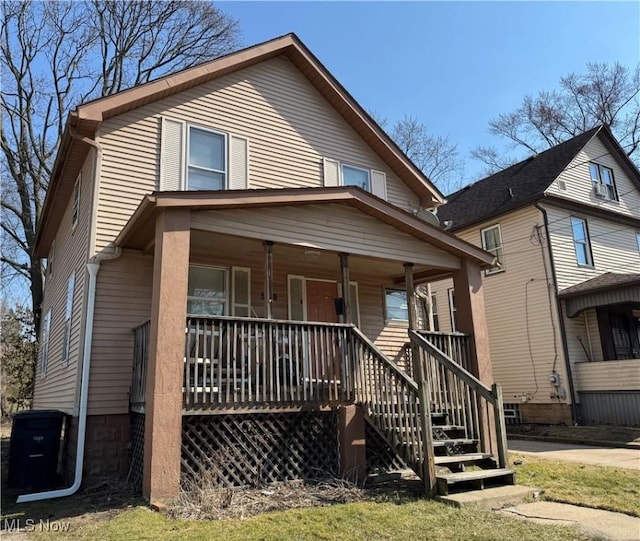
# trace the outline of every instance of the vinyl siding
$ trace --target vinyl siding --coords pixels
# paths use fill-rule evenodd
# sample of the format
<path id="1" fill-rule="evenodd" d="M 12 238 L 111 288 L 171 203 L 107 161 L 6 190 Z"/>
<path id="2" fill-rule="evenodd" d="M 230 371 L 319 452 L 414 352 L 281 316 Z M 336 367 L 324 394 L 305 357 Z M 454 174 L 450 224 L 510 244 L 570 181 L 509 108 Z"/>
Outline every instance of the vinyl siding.
<path id="1" fill-rule="evenodd" d="M 580 391 L 636 391 L 640 390 L 640 359 L 631 359 L 627 360 L 594 362 L 579 362 L 574 365 L 575 376 Z"/>
<path id="2" fill-rule="evenodd" d="M 458 236 L 481 247 L 481 229 L 500 223 L 503 246 L 505 271 L 483 277 L 483 288 L 490 343 L 494 380 L 502 385 L 505 402 L 519 401 L 523 397 L 533 403 L 550 402 L 549 395 L 554 389 L 549 383 L 549 375 L 554 369 L 561 374 L 563 385 L 568 390 L 564 366 L 561 337 L 558 330 L 555 302 L 550 305 L 548 284 L 541 247 L 531 238 L 535 227 L 543 224 L 542 216 L 536 208 L 531 206 L 459 232 Z M 451 279 L 432 284 L 432 293 L 436 294 L 440 331 L 451 331 L 447 289 L 454 287 Z M 548 272 L 549 281 L 552 275 Z"/>
<path id="3" fill-rule="evenodd" d="M 124 251 L 120 258 L 102 263 L 97 279 L 95 305 L 91 371 L 89 383 L 89 395 L 88 410 L 91 415 L 118 413 L 127 413 L 129 409 L 128 403 L 132 372 L 133 352 L 133 334 L 132 329 L 150 317 L 151 293 L 153 278 L 153 258 L 134 252 Z"/>
<path id="4" fill-rule="evenodd" d="M 638 217 L 640 210 L 640 189 L 631 180 L 620 166 L 617 160 L 612 156 L 598 136 L 589 142 L 578 154 L 566 169 L 559 175 L 558 180 L 564 182 L 566 186 L 566 191 L 559 190 L 558 181 L 553 182 L 546 193 L 563 197 L 623 214 Z M 612 201 L 596 197 L 591 183 L 589 167 L 590 162 L 597 163 L 612 169 L 617 190 L 619 201 Z"/>
<path id="5" fill-rule="evenodd" d="M 637 229 L 609 221 L 599 217 L 590 216 L 546 205 L 549 222 L 549 227 L 559 291 L 607 272 L 628 273 L 640 273 L 640 257 L 636 237 Z M 594 267 L 580 267 L 577 263 L 570 219 L 572 215 L 586 220 L 590 238 Z"/>
<path id="6" fill-rule="evenodd" d="M 150 317 L 153 257 L 126 250 L 120 259 L 103 263 L 98 278 L 95 318 L 95 332 L 93 342 L 89 402 L 89 414 L 112 414 L 128 412 L 133 353 L 133 328 Z M 406 326 L 398 323 L 387 325 L 384 320 L 384 287 L 394 287 L 391 278 L 383 276 L 374 269 L 369 273 L 352 271 L 350 279 L 357 282 L 362 331 L 387 355 L 403 362 L 398 356 L 408 339 Z M 278 295 L 273 304 L 273 318 L 288 319 L 287 278 L 289 274 L 304 276 L 309 279 L 318 279 L 340 281 L 339 257 L 333 254 L 322 255 L 319 261 L 306 261 L 301 250 L 294 253 L 289 250 L 282 252 L 276 244 L 273 259 L 273 291 Z M 199 241 L 194 243 L 192 238 L 191 264 L 230 268 L 236 266 L 251 268 L 251 300 L 252 314 L 264 318 L 264 301 L 261 297 L 264 287 L 264 264 L 260 243 L 255 242 L 255 249 L 239 250 L 231 255 L 228 243 L 212 254 L 208 234 L 196 232 Z M 398 274 L 402 273 L 402 265 L 398 264 Z"/>
<path id="7" fill-rule="evenodd" d="M 368 168 L 384 171 L 387 177 L 388 201 L 402 208 L 412 211 L 418 207 L 418 198 L 388 167 L 319 93 L 307 79 L 283 56 L 272 59 L 108 120 L 102 124 L 99 140 L 103 147 L 103 162 L 98 213 L 97 249 L 104 247 L 118 234 L 145 194 L 157 189 L 159 172 L 160 118 L 164 116 L 249 138 L 249 188 L 311 187 L 323 185 L 322 161 L 325 157 Z"/>
<path id="8" fill-rule="evenodd" d="M 460 268 L 459 259 L 441 249 L 433 247 L 414 237 L 346 205 L 328 204 L 324 205 L 282 206 L 272 208 L 207 211 L 192 213 L 192 228 L 310 247 L 406 262 L 411 262 L 448 268 Z"/>
<path id="9" fill-rule="evenodd" d="M 72 228 L 73 196 L 69 201 L 55 238 L 55 255 L 51 273 L 46 272 L 42 312 L 43 316 L 51 309 L 48 362 L 46 376 L 40 376 L 40 367 L 41 359 L 39 354 L 33 405 L 33 409 L 58 409 L 70 414 L 76 414 L 76 396 L 78 368 L 82 361 L 81 357 L 84 337 L 84 315 L 88 277 L 86 269 L 92 194 L 94 157 L 90 152 L 82 169 L 82 176 L 80 210 L 76 227 Z M 69 361 L 63 364 L 62 355 L 67 297 L 68 279 L 75 271 L 75 278 L 69 352 Z"/>

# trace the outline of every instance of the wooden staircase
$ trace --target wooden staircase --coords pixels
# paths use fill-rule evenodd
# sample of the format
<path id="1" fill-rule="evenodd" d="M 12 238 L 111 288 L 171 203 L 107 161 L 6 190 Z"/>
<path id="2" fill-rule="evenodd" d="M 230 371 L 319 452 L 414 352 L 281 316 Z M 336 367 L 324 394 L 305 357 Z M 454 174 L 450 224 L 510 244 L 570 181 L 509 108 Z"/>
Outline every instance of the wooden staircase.
<path id="1" fill-rule="evenodd" d="M 356 357 L 360 362 L 361 381 L 367 383 L 367 389 L 362 389 L 358 401 L 365 410 L 365 418 L 396 452 L 400 458 L 422 478 L 429 493 L 436 495 L 446 495 L 452 492 L 515 484 L 514 472 L 506 467 L 506 441 L 504 437 L 504 420 L 500 390 L 498 386 L 486 387 L 470 373 L 415 331 L 410 331 L 415 353 L 419 351 L 419 363 L 414 362 L 414 373 L 418 374 L 417 382 L 391 361 L 355 329 L 358 339 Z M 426 408 L 431 415 L 421 415 Z"/>

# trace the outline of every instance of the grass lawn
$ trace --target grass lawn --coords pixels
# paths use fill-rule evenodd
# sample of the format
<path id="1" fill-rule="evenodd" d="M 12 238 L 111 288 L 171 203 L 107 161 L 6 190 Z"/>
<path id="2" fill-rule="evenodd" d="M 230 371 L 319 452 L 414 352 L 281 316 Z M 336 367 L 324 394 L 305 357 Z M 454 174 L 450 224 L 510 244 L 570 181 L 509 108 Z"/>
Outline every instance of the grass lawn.
<path id="1" fill-rule="evenodd" d="M 533 457 L 511 453 L 509 458 L 523 462 L 515 467 L 517 483 L 544 489 L 543 499 L 620 512 L 640 517 L 640 471 L 556 461 L 537 459 Z"/>
<path id="2" fill-rule="evenodd" d="M 269 513 L 243 520 L 196 521 L 192 520 L 172 520 L 142 507 L 126 511 L 105 522 L 94 522 L 80 528 L 71 527 L 65 538 L 71 540 L 102 540 L 106 541 L 139 540 L 188 541 L 203 540 L 246 541 L 253 540 L 403 540 L 412 541 L 420 539 L 438 540 L 546 540 L 584 540 L 588 538 L 571 528 L 541 525 L 510 518 L 493 513 L 455 509 L 432 501 L 416 500 L 401 502 L 365 502 L 318 508 Z M 37 534 L 37 539 L 60 539 L 60 533 Z"/>

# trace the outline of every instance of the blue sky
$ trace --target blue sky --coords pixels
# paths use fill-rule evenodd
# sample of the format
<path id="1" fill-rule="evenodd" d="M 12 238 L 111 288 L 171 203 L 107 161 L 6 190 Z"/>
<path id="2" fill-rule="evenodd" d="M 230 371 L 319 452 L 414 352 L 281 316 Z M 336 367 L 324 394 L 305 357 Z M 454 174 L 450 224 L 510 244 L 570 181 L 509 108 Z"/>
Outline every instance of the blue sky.
<path id="1" fill-rule="evenodd" d="M 555 88 L 561 76 L 574 72 L 584 72 L 587 62 L 620 62 L 632 68 L 640 61 L 640 2 L 241 2 L 218 2 L 221 9 L 239 20 L 244 44 L 250 45 L 294 31 L 365 108 L 392 122 L 408 114 L 415 116 L 435 135 L 445 135 L 457 144 L 463 158 L 467 158 L 470 150 L 479 145 L 499 144 L 499 140 L 489 134 L 487 128 L 490 118 L 515 109 L 525 95 Z M 481 164 L 467 160 L 466 175 L 470 181 L 481 168 Z"/>

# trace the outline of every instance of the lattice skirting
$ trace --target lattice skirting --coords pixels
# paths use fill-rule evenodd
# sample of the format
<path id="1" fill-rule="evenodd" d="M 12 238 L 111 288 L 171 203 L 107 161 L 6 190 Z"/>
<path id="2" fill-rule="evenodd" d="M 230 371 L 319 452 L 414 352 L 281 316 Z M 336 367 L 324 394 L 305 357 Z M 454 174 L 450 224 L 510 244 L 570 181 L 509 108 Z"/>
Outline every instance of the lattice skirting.
<path id="1" fill-rule="evenodd" d="M 301 413 L 183 416 L 183 426 L 181 466 L 183 483 L 207 475 L 210 486 L 235 486 L 258 485 L 294 479 L 314 479 L 338 476 L 339 471 L 337 415 L 333 412 L 299 412 Z"/>
<path id="2" fill-rule="evenodd" d="M 128 482 L 138 490 L 142 491 L 143 462 L 144 452 L 144 443 L 145 415 L 140 413 L 130 412 L 130 427 L 131 431 L 130 438 L 131 445 L 129 454 L 130 464 L 128 476 Z"/>
<path id="3" fill-rule="evenodd" d="M 389 445 L 383 437 L 371 426 L 369 422 L 365 422 L 366 453 L 367 469 L 368 474 L 385 472 L 404 469 L 407 469 L 407 466 Z"/>

